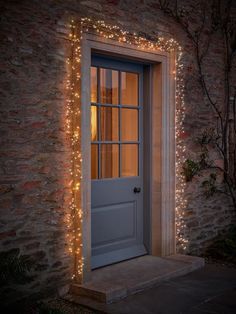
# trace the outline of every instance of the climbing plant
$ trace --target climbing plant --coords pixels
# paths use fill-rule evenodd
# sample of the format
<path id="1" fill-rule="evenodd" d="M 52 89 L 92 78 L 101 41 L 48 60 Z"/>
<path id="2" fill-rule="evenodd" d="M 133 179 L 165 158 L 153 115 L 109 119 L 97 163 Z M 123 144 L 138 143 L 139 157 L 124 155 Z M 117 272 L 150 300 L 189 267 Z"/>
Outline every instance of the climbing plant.
<path id="1" fill-rule="evenodd" d="M 202 134 L 196 140 L 200 147 L 201 152 L 196 160 L 187 159 L 183 166 L 183 172 L 187 181 L 191 181 L 193 177 L 200 174 L 204 176 L 208 175 L 201 183 L 207 197 L 214 195 L 216 193 L 222 193 L 226 195 L 230 198 L 235 209 L 236 209 L 236 83 L 235 79 L 236 31 L 236 17 L 235 13 L 236 9 L 235 4 L 232 0 L 220 1 L 221 0 L 196 1 L 194 6 L 183 7 L 178 1 L 159 0 L 159 6 L 161 11 L 172 19 L 186 33 L 188 40 L 193 44 L 194 54 L 199 82 L 206 100 L 206 106 L 209 106 L 214 114 L 213 127 L 203 130 Z M 224 69 L 224 76 L 222 82 L 223 97 L 217 97 L 213 91 L 213 87 L 208 79 L 210 69 L 206 67 L 206 60 L 210 53 L 210 47 L 216 38 L 220 38 L 223 49 L 222 57 Z M 212 150 L 218 153 L 222 162 L 219 166 L 209 155 Z"/>

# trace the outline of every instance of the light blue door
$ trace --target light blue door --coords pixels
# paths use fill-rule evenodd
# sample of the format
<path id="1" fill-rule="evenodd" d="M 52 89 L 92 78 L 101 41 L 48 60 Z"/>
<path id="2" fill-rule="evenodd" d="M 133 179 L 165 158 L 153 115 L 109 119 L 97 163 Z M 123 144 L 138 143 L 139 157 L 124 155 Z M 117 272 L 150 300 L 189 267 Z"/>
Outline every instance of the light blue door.
<path id="1" fill-rule="evenodd" d="M 143 136 L 142 99 L 143 65 L 114 60 L 99 56 L 93 56 L 91 70 L 91 173 L 92 185 L 91 208 L 92 258 L 92 269 L 145 254 L 146 250 L 143 243 L 143 169 L 142 165 L 143 157 L 143 145 L 142 140 Z"/>

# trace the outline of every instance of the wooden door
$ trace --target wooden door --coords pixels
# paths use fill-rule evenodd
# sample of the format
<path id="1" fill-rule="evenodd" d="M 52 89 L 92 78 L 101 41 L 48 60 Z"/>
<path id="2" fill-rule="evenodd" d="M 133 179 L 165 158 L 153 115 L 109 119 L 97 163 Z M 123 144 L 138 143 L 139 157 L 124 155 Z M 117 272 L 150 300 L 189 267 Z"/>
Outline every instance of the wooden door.
<path id="1" fill-rule="evenodd" d="M 92 59 L 91 74 L 91 173 L 92 195 L 91 199 L 92 269 L 145 254 L 146 250 L 143 244 L 143 124 L 142 96 L 143 65 L 110 59 L 95 55 Z"/>

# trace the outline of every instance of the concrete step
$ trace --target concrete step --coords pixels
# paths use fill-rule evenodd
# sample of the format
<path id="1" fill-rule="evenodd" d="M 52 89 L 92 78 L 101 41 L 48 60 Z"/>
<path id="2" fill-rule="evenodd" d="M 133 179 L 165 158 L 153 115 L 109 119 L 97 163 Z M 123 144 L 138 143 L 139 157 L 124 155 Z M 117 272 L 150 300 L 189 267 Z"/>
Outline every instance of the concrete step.
<path id="1" fill-rule="evenodd" d="M 152 287 L 159 284 L 164 281 L 189 273 L 204 266 L 204 259 L 202 258 L 184 255 L 174 255 L 166 257 L 157 257 L 149 255 L 145 255 L 140 257 L 105 267 L 92 271 L 90 280 L 82 285 L 74 284 L 71 287 L 70 293 L 72 298 L 78 296 L 92 299 L 106 303 L 111 303 L 120 299 L 127 297 L 127 296 Z"/>

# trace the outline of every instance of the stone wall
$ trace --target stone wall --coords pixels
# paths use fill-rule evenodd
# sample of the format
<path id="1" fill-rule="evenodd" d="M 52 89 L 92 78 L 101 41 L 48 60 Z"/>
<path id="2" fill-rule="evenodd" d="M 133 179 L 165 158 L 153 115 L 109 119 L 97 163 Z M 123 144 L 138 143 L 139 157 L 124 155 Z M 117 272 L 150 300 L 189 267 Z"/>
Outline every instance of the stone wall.
<path id="1" fill-rule="evenodd" d="M 66 218 L 69 213 L 70 179 L 68 172 L 69 164 L 69 149 L 65 131 L 65 113 L 66 93 L 65 89 L 66 71 L 66 59 L 69 49 L 68 34 L 69 30 L 68 25 L 72 17 L 86 16 L 104 20 L 110 23 L 118 24 L 126 30 L 139 32 L 148 36 L 164 35 L 168 37 L 173 36 L 184 46 L 185 63 L 186 105 L 185 133 L 183 137 L 187 148 L 187 155 L 195 158 L 200 149 L 193 140 L 205 127 L 211 124 L 213 116 L 209 108 L 204 104 L 204 100 L 196 75 L 196 67 L 193 57 L 193 48 L 186 36 L 173 22 L 158 10 L 158 1 L 146 0 L 100 0 L 94 1 L 30 0 L 8 1 L 0 2 L 0 36 L 1 40 L 0 49 L 0 117 L 1 121 L 0 130 L 0 241 L 1 251 L 18 248 L 21 254 L 29 256 L 34 260 L 34 281 L 27 286 L 28 292 L 37 292 L 49 289 L 55 290 L 62 289 L 70 280 L 73 263 L 68 251 Z M 209 241 L 232 222 L 233 210 L 229 205 L 228 200 L 218 196 L 208 200 L 205 199 L 199 186 L 202 178 L 197 178 L 187 185 L 186 194 L 187 201 L 185 237 L 189 239 L 188 253 L 201 254 Z M 210 70 L 208 80 L 214 87 L 216 93 L 221 93 L 222 79 L 222 48 L 219 40 L 212 43 L 210 56 L 207 61 L 207 66 Z M 184 1 L 192 5 L 195 1 Z"/>

